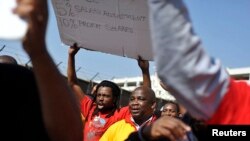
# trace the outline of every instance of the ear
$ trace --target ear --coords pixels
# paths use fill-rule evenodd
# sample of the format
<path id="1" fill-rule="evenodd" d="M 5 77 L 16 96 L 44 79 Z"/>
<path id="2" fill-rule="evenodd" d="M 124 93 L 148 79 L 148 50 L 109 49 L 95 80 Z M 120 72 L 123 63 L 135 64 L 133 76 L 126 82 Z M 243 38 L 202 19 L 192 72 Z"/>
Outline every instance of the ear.
<path id="1" fill-rule="evenodd" d="M 153 109 L 157 108 L 156 107 L 156 102 L 154 101 L 151 107 Z"/>

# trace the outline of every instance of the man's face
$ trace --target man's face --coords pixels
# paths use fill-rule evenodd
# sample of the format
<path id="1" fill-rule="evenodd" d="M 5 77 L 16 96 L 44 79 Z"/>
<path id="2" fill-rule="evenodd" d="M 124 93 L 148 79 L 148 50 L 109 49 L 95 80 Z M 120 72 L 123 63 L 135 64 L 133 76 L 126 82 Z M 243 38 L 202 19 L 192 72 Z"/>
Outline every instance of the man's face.
<path id="1" fill-rule="evenodd" d="M 139 89 L 135 91 L 131 94 L 129 101 L 129 109 L 134 119 L 141 119 L 146 116 L 151 116 L 155 107 L 154 107 L 155 105 L 150 98 L 149 94 L 144 90 L 143 89 Z"/>
<path id="2" fill-rule="evenodd" d="M 161 113 L 161 116 L 165 116 L 178 117 L 178 114 L 176 105 L 175 105 L 171 103 L 167 103 L 166 106 L 165 104 Z"/>
<path id="3" fill-rule="evenodd" d="M 103 109 L 111 108 L 113 105 L 114 107 L 113 102 L 114 104 L 113 100 L 112 89 L 109 87 L 99 87 L 99 89 L 97 91 L 96 104 L 97 102 L 98 109 L 102 110 Z"/>

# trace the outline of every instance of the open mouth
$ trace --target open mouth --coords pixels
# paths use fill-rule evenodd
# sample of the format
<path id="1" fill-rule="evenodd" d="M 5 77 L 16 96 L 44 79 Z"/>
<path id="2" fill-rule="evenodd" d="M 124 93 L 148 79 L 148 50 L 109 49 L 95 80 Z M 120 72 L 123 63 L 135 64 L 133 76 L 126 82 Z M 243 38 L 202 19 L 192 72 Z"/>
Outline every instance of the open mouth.
<path id="1" fill-rule="evenodd" d="M 131 113 L 137 113 L 141 110 L 137 108 L 136 108 L 132 108 L 131 111 Z"/>
<path id="2" fill-rule="evenodd" d="M 101 103 L 97 103 L 99 104 L 97 105 L 99 109 L 103 108 L 105 106 Z"/>

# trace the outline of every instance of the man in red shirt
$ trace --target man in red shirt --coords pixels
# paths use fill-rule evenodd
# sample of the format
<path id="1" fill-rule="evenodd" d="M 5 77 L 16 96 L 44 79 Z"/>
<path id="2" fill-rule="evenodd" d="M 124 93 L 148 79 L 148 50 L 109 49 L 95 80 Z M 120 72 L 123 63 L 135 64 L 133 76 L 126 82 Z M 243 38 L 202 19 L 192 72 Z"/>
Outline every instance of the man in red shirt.
<path id="1" fill-rule="evenodd" d="M 86 95 L 82 90 L 77 81 L 76 73 L 75 68 L 75 56 L 77 52 L 78 52 L 80 48 L 75 45 L 74 45 L 69 48 L 68 69 L 68 82 L 71 87 L 77 96 L 79 101 L 79 107 L 81 110 L 82 116 L 83 116 L 85 120 L 84 135 L 84 141 L 98 141 L 102 135 L 113 123 L 126 117 L 129 113 L 128 107 L 119 108 L 119 99 L 121 91 L 120 90 L 119 86 L 114 83 L 110 81 L 105 80 L 98 84 L 96 88 L 96 93 L 93 98 L 86 96 Z"/>

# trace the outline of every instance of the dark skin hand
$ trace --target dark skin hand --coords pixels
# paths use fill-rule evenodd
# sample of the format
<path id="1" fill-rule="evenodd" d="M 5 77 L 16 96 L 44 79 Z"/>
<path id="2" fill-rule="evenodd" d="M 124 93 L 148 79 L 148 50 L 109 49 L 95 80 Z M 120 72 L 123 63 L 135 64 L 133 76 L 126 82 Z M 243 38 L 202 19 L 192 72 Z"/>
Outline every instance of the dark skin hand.
<path id="1" fill-rule="evenodd" d="M 151 80 L 149 70 L 149 61 L 147 60 L 143 60 L 141 56 L 138 56 L 137 63 L 138 61 L 138 66 L 139 66 L 142 72 L 143 82 L 143 86 L 147 86 L 147 87 L 151 88 Z"/>
<path id="2" fill-rule="evenodd" d="M 153 140 L 159 139 L 164 137 L 172 141 L 175 141 L 181 139 L 185 139 L 187 138 L 186 133 L 191 130 L 191 128 L 183 122 L 180 120 L 173 117 L 166 116 L 162 116 L 153 123 L 150 125 L 143 128 L 142 131 L 143 136 L 148 139 Z"/>

